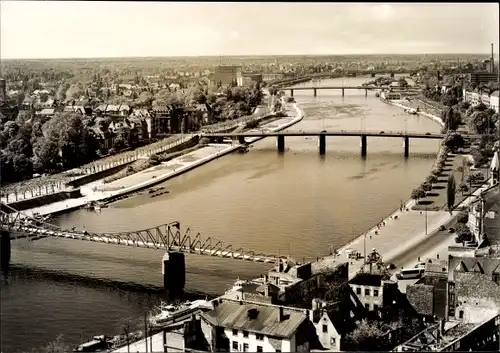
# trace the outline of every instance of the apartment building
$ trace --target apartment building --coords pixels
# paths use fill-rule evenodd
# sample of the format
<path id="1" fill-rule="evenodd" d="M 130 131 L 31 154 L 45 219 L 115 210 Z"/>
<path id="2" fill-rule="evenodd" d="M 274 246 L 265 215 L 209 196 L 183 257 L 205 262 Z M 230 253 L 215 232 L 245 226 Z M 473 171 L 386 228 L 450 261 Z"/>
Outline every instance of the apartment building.
<path id="1" fill-rule="evenodd" d="M 315 337 L 315 329 L 309 319 L 307 310 L 255 302 L 237 301 L 226 299 L 220 299 L 214 302 L 214 309 L 200 314 L 201 324 L 201 329 L 212 351 L 249 352 L 305 352 L 310 351 L 310 339 Z"/>
<path id="2" fill-rule="evenodd" d="M 468 91 L 464 89 L 463 92 L 463 99 L 465 102 L 469 102 L 472 106 L 482 103 L 496 111 L 498 114 L 499 110 L 499 91 L 497 90 L 491 93 L 491 94 L 475 92 L 476 91 Z"/>

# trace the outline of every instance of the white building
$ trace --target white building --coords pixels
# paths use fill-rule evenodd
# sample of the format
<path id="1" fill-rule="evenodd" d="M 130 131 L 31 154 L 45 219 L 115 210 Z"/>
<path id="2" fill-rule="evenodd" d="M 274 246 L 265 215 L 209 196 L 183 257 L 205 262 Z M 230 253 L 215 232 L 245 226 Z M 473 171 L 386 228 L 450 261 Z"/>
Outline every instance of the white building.
<path id="1" fill-rule="evenodd" d="M 201 329 L 212 351 L 223 350 L 234 352 L 305 352 L 310 350 L 310 340 L 314 334 L 314 328 L 309 320 L 308 310 L 254 302 L 220 299 L 214 302 L 214 310 L 200 314 L 201 322 Z"/>
<path id="2" fill-rule="evenodd" d="M 473 106 L 482 103 L 496 111 L 498 114 L 499 110 L 499 101 L 498 90 L 493 92 L 490 94 L 485 93 L 479 94 L 481 93 L 470 91 L 466 91 L 464 88 L 463 93 L 463 100 L 469 103 Z"/>

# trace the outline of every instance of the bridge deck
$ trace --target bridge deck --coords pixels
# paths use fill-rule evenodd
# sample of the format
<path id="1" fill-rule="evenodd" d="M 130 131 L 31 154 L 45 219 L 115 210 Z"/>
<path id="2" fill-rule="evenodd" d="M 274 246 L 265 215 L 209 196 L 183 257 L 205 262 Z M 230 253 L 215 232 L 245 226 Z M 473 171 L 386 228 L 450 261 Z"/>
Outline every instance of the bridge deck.
<path id="1" fill-rule="evenodd" d="M 169 251 L 177 251 L 194 254 L 213 256 L 259 262 L 273 263 L 281 258 L 285 259 L 287 256 L 259 253 L 255 251 L 241 248 L 237 248 L 211 237 L 202 239 L 200 233 L 193 234 L 189 228 L 182 233 L 179 222 L 173 222 L 148 229 L 130 232 L 110 233 L 96 233 L 64 230 L 55 225 L 38 221 L 13 209 L 12 213 L 1 211 L 1 227 L 11 233 L 11 239 L 17 239 L 26 238 L 30 240 L 36 240 L 49 237 L 72 239 L 109 244 L 120 245 Z M 8 208 L 12 210 L 8 205 L 1 205 Z"/>
<path id="2" fill-rule="evenodd" d="M 252 132 L 230 133 L 223 133 L 203 134 L 203 136 L 212 137 L 252 137 L 285 136 L 303 137 L 324 135 L 327 136 L 342 136 L 351 137 L 355 136 L 359 137 L 362 136 L 385 137 L 402 137 L 426 139 L 442 139 L 446 136 L 445 134 L 429 133 L 407 132 L 396 132 L 388 131 L 390 132 L 374 131 L 361 131 L 357 130 L 357 131 L 296 131 L 270 132 L 265 131 L 259 132 Z"/>

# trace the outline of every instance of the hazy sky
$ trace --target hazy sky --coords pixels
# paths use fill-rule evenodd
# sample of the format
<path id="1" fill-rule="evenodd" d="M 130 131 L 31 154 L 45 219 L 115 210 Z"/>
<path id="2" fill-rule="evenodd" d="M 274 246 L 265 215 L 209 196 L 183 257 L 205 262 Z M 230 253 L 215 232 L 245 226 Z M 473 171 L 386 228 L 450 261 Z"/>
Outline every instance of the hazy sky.
<path id="1" fill-rule="evenodd" d="M 225 3 L 97 2 L 1 1 L 0 36 L 0 58 L 66 58 L 89 57 L 227 55 L 355 54 L 414 53 L 488 53 L 492 42 L 498 49 L 499 37 L 499 5 L 494 3 L 484 4 L 428 4 L 402 3 L 397 4 L 285 3 Z"/>

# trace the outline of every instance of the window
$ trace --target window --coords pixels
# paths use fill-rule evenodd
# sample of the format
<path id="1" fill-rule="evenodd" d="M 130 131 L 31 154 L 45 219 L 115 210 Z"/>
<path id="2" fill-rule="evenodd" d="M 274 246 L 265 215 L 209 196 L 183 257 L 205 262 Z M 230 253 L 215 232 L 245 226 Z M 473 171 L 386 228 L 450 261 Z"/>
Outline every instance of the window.
<path id="1" fill-rule="evenodd" d="M 260 334 L 256 334 L 256 340 L 263 340 L 264 339 L 264 335 Z"/>
<path id="2" fill-rule="evenodd" d="M 463 319 L 464 313 L 463 309 L 462 311 L 461 309 L 459 312 L 459 319 Z"/>
<path id="3" fill-rule="evenodd" d="M 257 352 L 263 352 L 263 347 L 261 346 L 257 346 Z"/>
<path id="4" fill-rule="evenodd" d="M 494 273 L 493 276 L 493 282 L 498 283 L 500 282 L 500 274 Z"/>
<path id="5" fill-rule="evenodd" d="M 379 305 L 374 304 L 374 309 L 376 312 L 379 308 Z"/>
<path id="6" fill-rule="evenodd" d="M 330 345 L 335 345 L 336 344 L 336 340 L 335 337 L 331 337 L 330 340 Z"/>
<path id="7" fill-rule="evenodd" d="M 238 343 L 237 341 L 233 341 L 232 343 L 232 347 L 233 351 L 238 351 Z"/>
<path id="8" fill-rule="evenodd" d="M 365 289 L 365 295 L 368 296 L 370 295 L 370 289 Z"/>
<path id="9" fill-rule="evenodd" d="M 281 350 L 280 349 L 276 349 L 275 352 L 281 352 Z"/>
<path id="10" fill-rule="evenodd" d="M 233 335 L 236 336 L 238 335 L 238 330 L 237 329 L 233 329 L 232 332 Z"/>
<path id="11" fill-rule="evenodd" d="M 374 289 L 373 294 L 374 297 L 378 297 L 379 292 L 378 289 Z"/>
<path id="12" fill-rule="evenodd" d="M 322 328 L 323 333 L 327 333 L 328 331 L 328 327 L 325 323 L 324 325 L 323 323 Z"/>
<path id="13" fill-rule="evenodd" d="M 249 334 L 247 331 L 243 331 L 243 337 L 248 338 Z"/>
<path id="14" fill-rule="evenodd" d="M 357 287 L 359 288 L 356 288 L 356 294 L 361 294 L 361 288 Z"/>
<path id="15" fill-rule="evenodd" d="M 365 309 L 369 310 L 369 304 L 367 303 L 364 304 L 365 308 Z"/>
<path id="16" fill-rule="evenodd" d="M 249 348 L 249 345 L 246 343 L 244 343 L 243 346 L 243 352 L 247 352 Z"/>

